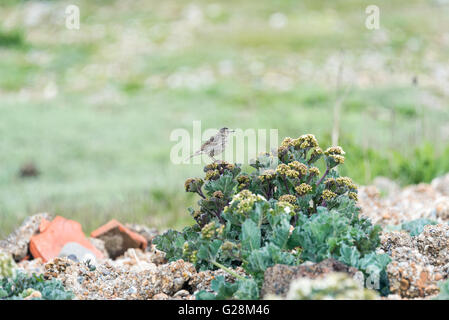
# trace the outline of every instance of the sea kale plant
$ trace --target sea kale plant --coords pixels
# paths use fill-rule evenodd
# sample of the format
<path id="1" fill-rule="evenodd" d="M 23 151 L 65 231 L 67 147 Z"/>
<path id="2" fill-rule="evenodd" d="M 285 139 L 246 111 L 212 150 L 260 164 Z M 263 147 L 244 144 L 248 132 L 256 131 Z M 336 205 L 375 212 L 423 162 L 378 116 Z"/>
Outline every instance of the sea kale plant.
<path id="1" fill-rule="evenodd" d="M 45 280 L 42 274 L 38 275 L 35 274 L 29 275 L 22 271 L 18 271 L 13 277 L 0 279 L 0 300 L 4 299 L 7 300 L 30 299 L 37 300 L 70 300 L 74 298 L 74 294 L 72 292 L 65 289 L 61 281 L 53 279 L 51 280 Z"/>
<path id="2" fill-rule="evenodd" d="M 71 291 L 66 291 L 61 281 L 53 279 L 51 280 L 45 280 L 42 274 L 38 275 L 34 274 L 30 275 L 19 269 L 10 255 L 0 251 L 0 300 L 16 300 L 20 299 L 47 300 L 68 300 L 73 299 L 74 295 Z"/>
<path id="3" fill-rule="evenodd" d="M 379 226 L 373 226 L 369 220 L 359 216 L 359 209 L 356 205 L 357 197 L 357 187 L 349 177 L 339 177 L 336 167 L 344 163 L 345 153 L 341 147 L 331 147 L 323 151 L 313 135 L 308 134 L 295 139 L 285 138 L 275 154 L 262 154 L 251 165 L 251 170 L 243 172 L 240 165 L 223 162 L 215 162 L 204 166 L 205 178 L 189 178 L 185 183 L 185 191 L 199 194 L 198 209 L 188 209 L 196 223 L 180 232 L 171 230 L 153 240 L 158 249 L 164 251 L 169 261 L 183 259 L 191 262 L 200 270 L 220 268 L 234 275 L 238 281 L 229 284 L 221 276 L 214 280 L 211 287 L 216 293 L 200 292 L 196 297 L 200 299 L 253 299 L 258 298 L 265 270 L 276 264 L 296 265 L 306 261 L 318 262 L 327 258 L 334 258 L 359 269 L 368 277 L 379 279 L 381 293 L 388 289 L 385 268 L 389 261 L 388 255 L 377 255 L 374 251 L 379 244 Z M 233 269 L 239 266 L 244 268 L 247 278 L 237 274 Z"/>

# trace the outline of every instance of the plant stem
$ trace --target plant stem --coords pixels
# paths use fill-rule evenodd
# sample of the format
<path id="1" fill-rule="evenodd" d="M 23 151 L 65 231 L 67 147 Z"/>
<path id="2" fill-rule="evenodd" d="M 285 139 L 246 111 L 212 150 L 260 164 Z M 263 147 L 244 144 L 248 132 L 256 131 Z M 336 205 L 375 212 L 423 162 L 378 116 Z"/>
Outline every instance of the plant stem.
<path id="1" fill-rule="evenodd" d="M 203 193 L 201 188 L 198 188 L 197 192 L 203 199 L 207 199 L 206 198 Z"/>
<path id="2" fill-rule="evenodd" d="M 289 194 L 290 193 L 289 190 L 287 179 L 285 176 L 283 179 L 284 185 L 286 189 L 286 194 Z"/>
<path id="3" fill-rule="evenodd" d="M 330 171 L 330 168 L 327 166 L 326 170 L 322 177 L 321 178 L 316 184 L 317 186 L 321 184 L 321 183 Z"/>
<path id="4" fill-rule="evenodd" d="M 240 280 L 245 280 L 247 279 L 243 277 L 237 274 L 237 273 L 223 265 L 215 261 L 211 261 L 212 264 L 223 270 L 227 272 L 236 278 Z"/>

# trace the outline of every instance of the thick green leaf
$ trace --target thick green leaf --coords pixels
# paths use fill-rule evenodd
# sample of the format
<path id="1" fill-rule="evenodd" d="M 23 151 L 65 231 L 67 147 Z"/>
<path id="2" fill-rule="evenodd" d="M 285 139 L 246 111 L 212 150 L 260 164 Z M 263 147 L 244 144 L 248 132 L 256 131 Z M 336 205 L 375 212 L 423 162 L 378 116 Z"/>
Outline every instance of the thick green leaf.
<path id="1" fill-rule="evenodd" d="M 241 240 L 242 242 L 242 250 L 246 250 L 251 251 L 259 249 L 261 244 L 261 231 L 257 224 L 252 220 L 248 219 L 243 223 L 242 228 Z"/>
<path id="2" fill-rule="evenodd" d="M 420 234 L 424 229 L 424 226 L 429 225 L 433 225 L 437 224 L 437 222 L 429 219 L 423 218 L 419 218 L 421 219 L 417 219 L 407 222 L 406 222 L 401 225 L 401 229 L 406 231 L 410 233 L 411 236 L 416 236 Z"/>

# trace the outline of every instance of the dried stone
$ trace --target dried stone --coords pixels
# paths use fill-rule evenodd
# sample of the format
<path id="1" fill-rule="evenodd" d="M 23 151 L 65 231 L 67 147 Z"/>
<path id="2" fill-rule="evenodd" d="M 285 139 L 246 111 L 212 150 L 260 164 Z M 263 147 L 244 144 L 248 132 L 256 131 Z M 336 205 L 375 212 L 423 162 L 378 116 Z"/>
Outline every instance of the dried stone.
<path id="1" fill-rule="evenodd" d="M 186 290 L 181 290 L 177 292 L 173 295 L 174 298 L 181 297 L 186 297 L 191 294 Z"/>
<path id="2" fill-rule="evenodd" d="M 169 300 L 169 296 L 163 293 L 159 293 L 159 294 L 154 295 L 153 300 Z"/>
<path id="3" fill-rule="evenodd" d="M 365 289 L 361 284 L 346 273 L 331 272 L 323 275 L 317 278 L 300 278 L 293 280 L 286 296 L 287 300 L 359 300 L 369 300 L 378 299 L 378 294 L 373 290 Z M 283 298 L 275 296 L 269 295 L 265 298 L 270 299 Z"/>
<path id="4" fill-rule="evenodd" d="M 189 281 L 188 284 L 192 289 L 194 293 L 196 293 L 203 290 L 211 292 L 212 291 L 211 286 L 211 281 L 215 279 L 218 276 L 223 276 L 227 282 L 233 283 L 236 279 L 231 275 L 223 270 L 220 269 L 216 270 L 208 270 L 199 272 L 193 275 Z M 242 276 L 246 276 L 245 272 L 240 266 L 232 270 Z"/>
<path id="5" fill-rule="evenodd" d="M 439 177 L 438 177 L 432 180 L 431 185 L 434 189 L 440 192 L 445 195 L 449 196 L 449 173 L 443 176 Z"/>
<path id="6" fill-rule="evenodd" d="M 417 236 L 411 237 L 407 232 L 395 232 L 383 233 L 381 236 L 381 245 L 380 250 L 390 254 L 392 261 L 387 267 L 387 272 L 390 283 L 390 291 L 394 294 L 398 294 L 404 298 L 424 298 L 437 294 L 439 290 L 436 282 L 447 278 L 449 267 L 449 258 L 448 254 L 449 246 L 449 227 L 446 223 L 436 225 L 426 225 L 423 232 Z"/>
<path id="7" fill-rule="evenodd" d="M 19 228 L 18 228 L 12 233 L 4 240 L 0 241 L 0 249 L 10 253 L 13 257 L 16 262 L 23 260 L 28 254 L 29 244 L 31 237 L 37 233 L 39 229 L 40 224 L 43 219 L 51 220 L 51 216 L 47 213 L 40 213 L 27 218 L 22 224 Z"/>
<path id="8" fill-rule="evenodd" d="M 182 289 L 196 273 L 195 267 L 191 264 L 182 260 L 156 266 L 150 269 L 141 271 L 137 269 L 133 269 L 133 265 L 126 263 L 119 263 L 118 261 L 106 260 L 99 264 L 92 271 L 85 263 L 75 262 L 65 258 L 56 258 L 45 265 L 45 270 L 44 277 L 47 279 L 57 279 L 61 281 L 67 289 L 73 291 L 77 299 L 118 299 L 137 300 L 159 298 L 167 296 L 169 298 L 178 293 L 175 299 L 191 299 L 189 292 L 185 293 Z M 144 257 L 151 254 L 147 252 L 142 253 L 142 262 L 146 262 L 152 258 Z"/>
<path id="9" fill-rule="evenodd" d="M 261 296 L 274 295 L 285 297 L 293 280 L 300 278 L 306 278 L 315 279 L 332 272 L 339 272 L 346 273 L 353 277 L 358 273 L 357 269 L 348 266 L 334 259 L 326 259 L 319 263 L 313 264 L 307 264 L 296 266 L 279 265 L 279 264 L 269 268 L 265 271 L 264 280 L 261 292 Z"/>
<path id="10" fill-rule="evenodd" d="M 102 253 L 105 259 L 109 258 L 109 255 L 105 247 L 105 243 L 103 240 L 95 238 L 90 237 L 89 239 L 88 237 L 89 242 L 98 250 Z"/>

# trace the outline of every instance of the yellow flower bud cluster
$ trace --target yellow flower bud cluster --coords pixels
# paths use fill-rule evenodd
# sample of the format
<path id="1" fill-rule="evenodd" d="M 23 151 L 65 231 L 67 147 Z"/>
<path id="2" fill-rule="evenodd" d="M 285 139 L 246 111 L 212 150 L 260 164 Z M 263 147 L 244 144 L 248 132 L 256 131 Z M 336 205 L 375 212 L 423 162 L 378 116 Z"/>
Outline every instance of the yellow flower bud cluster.
<path id="1" fill-rule="evenodd" d="M 275 178 L 276 174 L 276 173 L 273 169 L 269 169 L 265 171 L 259 176 L 259 178 L 262 182 L 269 181 L 273 180 Z"/>
<path id="2" fill-rule="evenodd" d="M 224 169 L 226 170 L 233 171 L 235 169 L 235 165 L 233 164 L 228 163 L 224 165 Z"/>
<path id="3" fill-rule="evenodd" d="M 294 140 L 292 143 L 295 148 L 295 149 L 299 150 L 300 149 L 306 149 L 318 147 L 318 142 L 314 135 L 312 134 L 306 134 L 299 137 L 299 138 Z"/>
<path id="4" fill-rule="evenodd" d="M 306 134 L 294 139 L 290 137 L 286 137 L 278 148 L 278 157 L 281 161 L 286 162 L 286 160 L 297 159 L 298 155 L 304 159 L 309 165 L 315 162 L 323 156 L 324 152 L 319 146 L 318 142 L 316 138 L 313 134 Z M 333 159 L 335 158 L 334 162 L 343 163 L 345 158 L 341 154 L 337 154 L 339 147 L 333 147 L 328 150 L 332 153 L 328 156 Z M 311 150 L 310 157 L 306 154 Z M 294 149 L 299 152 L 300 153 L 295 153 Z M 289 152 L 293 153 L 288 156 Z"/>
<path id="5" fill-rule="evenodd" d="M 212 162 L 214 163 L 211 163 L 205 166 L 204 171 L 206 172 L 210 170 L 217 170 L 218 168 L 218 164 L 216 162 Z"/>
<path id="6" fill-rule="evenodd" d="M 205 180 L 215 180 L 219 178 L 220 174 L 218 170 L 210 170 L 206 172 Z"/>
<path id="7" fill-rule="evenodd" d="M 343 186 L 347 187 L 350 191 L 357 191 L 358 188 L 357 187 L 353 182 L 351 178 L 347 177 L 340 177 L 336 179 L 336 181 L 339 186 Z"/>
<path id="8" fill-rule="evenodd" d="M 344 163 L 345 159 L 345 157 L 340 155 L 331 155 L 328 157 L 331 157 L 334 161 L 335 163 L 339 165 Z"/>
<path id="9" fill-rule="evenodd" d="M 276 172 L 281 175 L 285 176 L 287 173 L 287 171 L 291 170 L 289 166 L 285 164 L 279 164 L 276 169 Z"/>
<path id="10" fill-rule="evenodd" d="M 328 158 L 332 159 L 334 163 L 331 165 L 333 166 L 341 164 L 343 164 L 345 160 L 345 157 L 343 156 L 345 153 L 341 147 L 339 146 L 335 146 L 333 147 L 329 147 L 324 153 Z"/>
<path id="11" fill-rule="evenodd" d="M 294 170 L 288 170 L 285 175 L 290 178 L 298 178 L 299 176 L 299 172 Z"/>
<path id="12" fill-rule="evenodd" d="M 305 176 L 307 174 L 308 168 L 305 164 L 301 163 L 298 161 L 293 161 L 288 164 L 290 168 L 291 168 L 298 172 L 301 176 Z"/>
<path id="13" fill-rule="evenodd" d="M 190 188 L 191 184 L 196 180 L 193 178 L 189 178 L 185 181 L 184 188 L 185 186 L 185 191 L 189 192 L 190 190 Z"/>
<path id="14" fill-rule="evenodd" d="M 222 236 L 224 231 L 225 225 L 222 225 L 216 229 L 216 233 L 220 236 Z"/>
<path id="15" fill-rule="evenodd" d="M 330 155 L 344 155 L 345 153 L 343 149 L 339 146 L 335 146 L 333 147 L 329 147 L 324 153 L 324 154 L 329 156 Z"/>
<path id="16" fill-rule="evenodd" d="M 319 168 L 315 167 L 310 167 L 309 170 L 310 175 L 314 176 L 318 176 L 320 175 L 320 171 Z"/>
<path id="17" fill-rule="evenodd" d="M 234 248 L 234 244 L 233 243 L 229 241 L 226 241 L 222 244 L 221 249 L 224 251 L 230 251 Z"/>
<path id="18" fill-rule="evenodd" d="M 349 177 L 339 177 L 337 178 L 330 178 L 326 179 L 324 183 L 326 188 L 327 189 L 337 194 L 338 195 L 342 195 L 348 192 L 348 196 L 353 200 L 357 200 L 357 187 Z"/>
<path id="19" fill-rule="evenodd" d="M 326 189 L 327 190 L 324 190 L 322 194 L 322 198 L 327 201 L 331 200 L 337 197 L 337 194 L 331 191 Z"/>
<path id="20" fill-rule="evenodd" d="M 239 187 L 239 191 L 240 190 L 248 188 L 249 184 L 250 184 L 250 180 L 249 176 L 245 175 L 241 175 L 237 177 L 237 181 L 239 184 L 238 189 Z"/>
<path id="21" fill-rule="evenodd" d="M 287 202 L 293 204 L 295 204 L 297 200 L 297 198 L 293 195 L 289 195 L 289 194 L 287 195 L 283 195 L 279 197 L 279 201 Z"/>
<path id="22" fill-rule="evenodd" d="M 235 164 L 229 163 L 224 161 L 219 163 L 215 162 L 209 164 L 204 167 L 204 172 L 206 172 L 218 170 L 219 174 L 223 174 L 226 170 L 233 171 L 234 171 L 235 167 L 236 167 Z"/>
<path id="23" fill-rule="evenodd" d="M 196 210 L 194 211 L 192 216 L 194 217 L 192 218 L 196 218 L 200 216 L 201 212 L 200 210 Z"/>
<path id="24" fill-rule="evenodd" d="M 278 158 L 281 159 L 288 153 L 288 147 L 286 146 L 281 145 L 278 149 L 277 151 L 278 155 Z"/>
<path id="25" fill-rule="evenodd" d="M 349 192 L 348 195 L 349 198 L 355 201 L 358 201 L 358 197 L 357 193 L 353 192 Z"/>
<path id="26" fill-rule="evenodd" d="M 289 202 L 285 201 L 278 201 L 277 205 L 281 208 L 282 208 L 284 212 L 293 216 L 295 213 L 296 206 L 293 204 Z M 271 214 L 274 214 L 274 212 L 271 212 Z"/>
<path id="27" fill-rule="evenodd" d="M 183 246 L 183 256 L 187 258 L 187 260 L 191 262 L 192 263 L 196 263 L 197 261 L 197 255 L 198 251 L 196 250 L 190 250 L 188 242 L 185 242 Z"/>
<path id="28" fill-rule="evenodd" d="M 198 178 L 189 178 L 185 181 L 184 185 L 186 193 L 187 192 L 196 192 L 203 184 L 204 183 L 202 179 Z"/>
<path id="29" fill-rule="evenodd" d="M 303 196 L 309 193 L 313 190 L 312 186 L 308 185 L 310 184 L 303 183 L 298 186 L 295 187 L 295 191 L 299 194 L 297 195 Z"/>
<path id="30" fill-rule="evenodd" d="M 309 163 L 312 163 L 318 160 L 323 154 L 323 150 L 319 147 L 314 147 L 312 151 L 310 156 Z"/>
<path id="31" fill-rule="evenodd" d="M 201 230 L 202 237 L 205 239 L 210 239 L 216 235 L 217 234 L 221 234 L 223 231 L 224 225 L 220 226 L 221 227 L 216 228 L 215 221 L 212 221 L 204 226 Z"/>
<path id="32" fill-rule="evenodd" d="M 286 139 L 285 137 L 281 144 L 281 147 L 285 147 L 287 148 L 293 145 L 293 141 L 295 140 L 290 137 L 286 137 Z"/>
<path id="33" fill-rule="evenodd" d="M 224 197 L 224 193 L 223 195 L 222 191 L 216 191 L 213 193 L 213 197 L 221 199 Z"/>
<path id="34" fill-rule="evenodd" d="M 241 215 L 245 215 L 250 211 L 252 210 L 255 202 L 261 200 L 267 201 L 266 200 L 263 196 L 254 194 L 248 190 L 245 189 L 240 192 L 236 195 L 233 198 L 228 207 L 224 209 L 225 212 L 229 211 L 229 207 L 233 205 L 233 204 L 237 202 L 236 211 L 237 213 Z"/>

